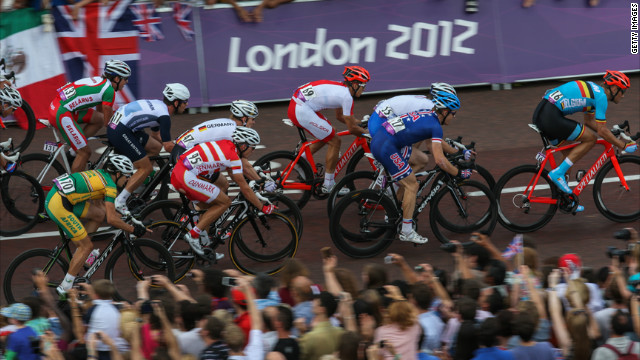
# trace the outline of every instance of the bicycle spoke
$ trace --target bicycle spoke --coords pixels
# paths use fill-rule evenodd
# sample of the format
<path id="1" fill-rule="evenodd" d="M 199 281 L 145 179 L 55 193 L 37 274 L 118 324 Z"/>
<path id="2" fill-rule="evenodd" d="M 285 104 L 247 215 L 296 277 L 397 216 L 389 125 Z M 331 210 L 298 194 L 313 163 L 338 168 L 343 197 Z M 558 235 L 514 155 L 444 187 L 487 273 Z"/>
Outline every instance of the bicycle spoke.
<path id="1" fill-rule="evenodd" d="M 637 220 L 640 216 L 640 174 L 640 157 L 634 156 L 624 156 L 619 159 L 620 168 L 625 180 L 628 190 L 623 185 L 619 177 L 611 163 L 602 168 L 595 181 L 594 190 L 595 201 L 598 208 L 606 217 L 614 221 L 623 222 Z"/>

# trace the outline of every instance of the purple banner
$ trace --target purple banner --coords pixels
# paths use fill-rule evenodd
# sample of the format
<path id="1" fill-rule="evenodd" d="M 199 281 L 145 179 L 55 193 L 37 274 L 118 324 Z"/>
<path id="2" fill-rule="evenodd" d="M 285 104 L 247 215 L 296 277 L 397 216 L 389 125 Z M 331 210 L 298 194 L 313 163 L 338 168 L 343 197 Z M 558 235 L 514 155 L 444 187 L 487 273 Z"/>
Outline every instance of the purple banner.
<path id="1" fill-rule="evenodd" d="M 306 82 L 320 79 L 340 80 L 344 65 L 358 64 L 368 69 L 372 77 L 366 91 L 387 91 L 427 87 L 431 82 L 442 81 L 457 85 L 480 83 L 504 83 L 530 79 L 603 72 L 607 69 L 638 70 L 638 55 L 631 55 L 630 6 L 626 1 L 602 0 L 598 8 L 586 8 L 581 1 L 539 1 L 533 8 L 523 9 L 516 0 L 482 0 L 479 13 L 468 15 L 463 12 L 462 3 L 439 0 L 353 0 L 337 2 L 327 1 L 286 4 L 264 12 L 264 22 L 257 24 L 240 23 L 232 9 L 194 10 L 194 18 L 199 16 L 202 24 L 201 34 L 196 28 L 196 41 L 186 42 L 175 27 L 164 25 L 166 39 L 155 42 L 141 42 L 143 97 L 156 97 L 164 83 L 177 81 L 187 84 L 193 96 L 190 106 L 213 105 L 228 103 L 238 98 L 261 101 L 289 98 L 294 89 Z M 200 36 L 203 43 L 202 72 L 198 67 L 196 44 Z M 173 22 L 169 14 L 163 14 L 163 23 Z"/>

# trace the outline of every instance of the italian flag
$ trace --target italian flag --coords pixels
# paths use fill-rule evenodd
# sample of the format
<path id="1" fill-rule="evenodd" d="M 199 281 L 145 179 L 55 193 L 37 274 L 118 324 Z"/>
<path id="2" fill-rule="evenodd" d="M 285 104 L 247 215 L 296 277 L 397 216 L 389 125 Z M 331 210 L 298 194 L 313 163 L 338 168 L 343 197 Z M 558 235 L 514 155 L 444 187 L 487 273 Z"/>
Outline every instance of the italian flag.
<path id="1" fill-rule="evenodd" d="M 15 83 L 24 100 L 28 102 L 34 111 L 36 118 L 47 118 L 49 105 L 55 95 L 58 88 L 64 85 L 66 81 L 63 62 L 61 58 L 55 31 L 52 24 L 50 31 L 45 31 L 45 27 L 42 22 L 42 14 L 48 14 L 47 10 L 38 12 L 31 9 L 22 9 L 9 12 L 3 12 L 0 18 L 0 56 L 5 58 L 7 74 L 14 70 L 16 75 Z M 16 116 L 19 124 L 24 128 L 26 124 L 23 111 L 17 111 Z"/>

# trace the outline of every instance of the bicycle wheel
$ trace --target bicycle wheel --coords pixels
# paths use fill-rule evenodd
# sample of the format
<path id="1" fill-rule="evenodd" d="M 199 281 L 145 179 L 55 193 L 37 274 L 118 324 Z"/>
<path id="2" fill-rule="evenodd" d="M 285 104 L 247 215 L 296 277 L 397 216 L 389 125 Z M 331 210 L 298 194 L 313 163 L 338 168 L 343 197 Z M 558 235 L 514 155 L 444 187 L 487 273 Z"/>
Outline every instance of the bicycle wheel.
<path id="1" fill-rule="evenodd" d="M 472 174 L 471 180 L 477 181 L 482 183 L 482 184 L 487 186 L 490 191 L 494 191 L 493 190 L 496 184 L 495 178 L 493 176 L 487 169 L 479 165 L 475 164 L 474 170 L 476 170 L 479 176 L 473 176 Z"/>
<path id="2" fill-rule="evenodd" d="M 372 171 L 356 171 L 354 172 L 348 173 L 341 179 L 337 182 L 327 199 L 327 208 L 328 216 L 330 217 L 339 197 L 339 191 L 346 186 L 350 191 L 361 190 L 369 188 L 375 180 L 375 173 Z"/>
<path id="3" fill-rule="evenodd" d="M 190 230 L 184 224 L 172 221 L 158 221 L 148 225 L 147 228 L 154 232 L 145 234 L 146 237 L 161 244 L 164 248 L 168 250 L 173 260 L 176 273 L 175 282 L 181 281 L 185 276 L 189 270 L 193 268 L 196 262 L 197 256 L 192 250 L 188 243 L 184 239 L 184 235 Z"/>
<path id="4" fill-rule="evenodd" d="M 64 278 L 68 270 L 68 263 L 64 258 L 58 257 L 54 263 L 53 258 L 54 254 L 52 250 L 46 249 L 32 249 L 19 254 L 9 265 L 4 276 L 3 287 L 5 298 L 8 303 L 13 303 L 27 296 L 33 295 L 35 290 L 32 279 L 32 271 L 35 269 L 41 269 L 46 273 L 49 280 L 48 287 L 55 288 L 60 284 Z"/>
<path id="5" fill-rule="evenodd" d="M 36 120 L 35 115 L 32 109 L 28 103 L 23 99 L 21 110 L 24 114 L 27 120 L 27 127 L 26 134 L 21 138 L 19 143 L 16 142 L 17 139 L 14 138 L 14 147 L 13 152 L 20 152 L 24 153 L 32 141 L 35 134 L 36 128 Z M 20 110 L 16 110 L 16 113 L 19 117 L 20 113 Z"/>
<path id="6" fill-rule="evenodd" d="M 62 164 L 58 160 L 52 159 L 52 154 L 34 153 L 28 154 L 21 157 L 21 162 L 20 169 L 24 172 L 34 177 L 42 186 L 46 195 L 53 185 L 53 180 L 57 177 L 67 172 Z"/>
<path id="7" fill-rule="evenodd" d="M 298 249 L 299 239 L 294 226 L 287 216 L 279 213 L 257 216 L 250 214 L 239 222 L 233 231 L 229 244 L 229 254 L 232 262 L 239 270 L 247 274 L 265 273 L 271 275 L 279 272 L 282 268 L 286 259 L 294 257 Z"/>
<path id="8" fill-rule="evenodd" d="M 173 200 L 158 200 L 146 206 L 135 216 L 146 225 L 159 221 L 167 220 L 172 221 L 180 222 L 181 215 L 183 215 L 182 206 L 180 202 Z"/>
<path id="9" fill-rule="evenodd" d="M 300 210 L 294 201 L 290 199 L 286 196 L 282 194 L 277 193 L 269 194 L 267 193 L 262 195 L 268 198 L 277 208 L 277 212 L 282 214 L 289 218 L 295 227 L 298 235 L 298 239 L 302 237 L 303 225 L 303 218 Z"/>
<path id="10" fill-rule="evenodd" d="M 121 301 L 128 301 L 133 303 L 136 298 L 136 283 L 147 277 L 155 275 L 164 275 L 172 281 L 175 279 L 175 271 L 173 261 L 168 251 L 160 244 L 153 240 L 143 238 L 139 238 L 131 241 L 126 240 L 128 243 L 118 246 L 110 256 L 105 268 L 105 278 L 109 280 L 114 284 L 116 291 L 114 298 Z"/>
<path id="11" fill-rule="evenodd" d="M 485 186 L 478 182 L 468 180 L 458 184 L 453 188 L 445 187 L 436 194 L 433 200 L 429 217 L 429 222 L 433 232 L 441 243 L 445 243 L 449 242 L 451 236 L 456 234 L 467 233 L 478 231 L 487 226 L 486 230 L 491 234 L 497 222 L 497 214 L 495 198 L 490 190 Z M 439 224 L 443 229 L 440 229 Z"/>
<path id="12" fill-rule="evenodd" d="M 261 168 L 264 172 L 269 174 L 273 179 L 277 181 L 284 190 L 284 194 L 294 201 L 301 210 L 309 200 L 312 194 L 312 189 L 306 190 L 291 189 L 287 186 L 293 183 L 301 183 L 309 186 L 313 186 L 314 176 L 311 166 L 306 160 L 301 158 L 296 164 L 290 174 L 287 180 L 283 185 L 281 182 L 281 175 L 288 165 L 295 160 L 296 156 L 293 152 L 285 151 L 277 151 L 264 155 L 252 164 Z"/>
<path id="13" fill-rule="evenodd" d="M 365 156 L 365 152 L 363 148 L 359 148 L 353 155 L 347 164 L 346 169 L 346 174 L 350 174 L 359 171 L 370 171 L 374 170 L 371 165 L 368 158 Z"/>
<path id="14" fill-rule="evenodd" d="M 546 225 L 553 217 L 558 208 L 558 203 L 547 203 L 531 202 L 530 198 L 540 198 L 552 200 L 558 200 L 558 191 L 556 187 L 548 178 L 548 172 L 543 169 L 533 192 L 530 191 L 539 169 L 536 165 L 522 165 L 508 171 L 498 180 L 494 192 L 498 206 L 498 220 L 502 226 L 511 231 L 519 233 L 536 231 Z"/>
<path id="15" fill-rule="evenodd" d="M 604 216 L 613 221 L 618 222 L 630 222 L 640 219 L 640 157 L 630 155 L 618 156 L 618 162 L 625 180 L 629 188 L 627 192 L 622 185 L 619 177 L 611 161 L 607 162 L 600 170 L 595 177 L 593 193 L 596 207 Z"/>
<path id="16" fill-rule="evenodd" d="M 392 200 L 376 191 L 368 189 L 351 192 L 338 202 L 330 218 L 330 234 L 333 242 L 340 251 L 353 258 L 367 258 L 372 257 L 380 253 L 390 246 L 395 237 L 397 230 L 397 226 L 401 217 Z"/>
<path id="17" fill-rule="evenodd" d="M 44 212 L 44 206 L 45 196 L 40 185 L 34 178 L 20 171 L 16 171 L 12 173 L 3 174 L 0 186 L 2 202 L 5 206 L 0 212 L 2 215 L 2 226 L 0 230 L 0 235 L 5 236 L 15 236 L 23 234 L 30 230 L 39 222 L 40 218 L 39 214 Z"/>

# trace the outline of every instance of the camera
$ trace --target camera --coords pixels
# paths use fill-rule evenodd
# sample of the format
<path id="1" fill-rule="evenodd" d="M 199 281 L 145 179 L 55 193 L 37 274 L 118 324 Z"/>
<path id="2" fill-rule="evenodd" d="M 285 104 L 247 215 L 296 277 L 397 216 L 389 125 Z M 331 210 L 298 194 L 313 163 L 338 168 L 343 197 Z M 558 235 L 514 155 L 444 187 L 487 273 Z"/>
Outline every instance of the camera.
<path id="1" fill-rule="evenodd" d="M 420 273 L 425 271 L 425 269 L 421 266 L 419 265 L 414 267 L 414 271 Z"/>
<path id="2" fill-rule="evenodd" d="M 387 264 L 392 264 L 393 260 L 393 257 L 390 255 L 388 255 L 384 257 L 384 263 Z"/>
<path id="3" fill-rule="evenodd" d="M 623 229 L 615 232 L 614 231 L 613 237 L 617 239 L 624 240 L 626 241 L 631 239 L 631 232 L 627 229 Z"/>
<path id="4" fill-rule="evenodd" d="M 607 247 L 607 251 L 606 253 L 609 258 L 611 258 L 615 256 L 618 257 L 620 262 L 624 262 L 625 260 L 625 256 L 629 255 L 631 254 L 631 250 L 627 249 L 617 249 L 617 248 L 613 246 L 609 246 Z"/>
<path id="5" fill-rule="evenodd" d="M 235 278 L 231 277 L 223 277 L 221 283 L 222 281 L 222 285 L 226 286 L 233 287 L 237 285 L 237 282 Z"/>
<path id="6" fill-rule="evenodd" d="M 141 305 L 140 310 L 140 314 L 149 314 L 153 313 L 153 309 L 151 300 L 145 300 Z"/>

